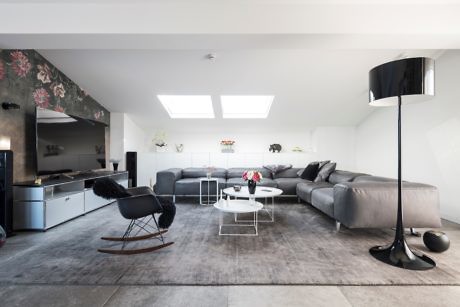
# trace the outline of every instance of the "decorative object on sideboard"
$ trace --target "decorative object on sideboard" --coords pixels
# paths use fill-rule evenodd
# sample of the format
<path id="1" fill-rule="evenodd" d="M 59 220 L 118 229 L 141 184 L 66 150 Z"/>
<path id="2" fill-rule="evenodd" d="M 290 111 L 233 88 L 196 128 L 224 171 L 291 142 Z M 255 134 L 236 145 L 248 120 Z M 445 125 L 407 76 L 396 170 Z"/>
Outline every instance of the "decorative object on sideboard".
<path id="1" fill-rule="evenodd" d="M 269 148 L 269 151 L 273 153 L 278 152 L 278 153 L 281 152 L 282 148 L 283 147 L 279 144 L 271 144 Z"/>
<path id="2" fill-rule="evenodd" d="M 292 152 L 303 152 L 303 149 L 301 147 L 297 146 L 293 148 L 292 147 Z"/>
<path id="3" fill-rule="evenodd" d="M 449 239 L 445 233 L 440 231 L 429 230 L 424 233 L 423 237 L 423 241 L 426 247 L 432 251 L 440 253 L 445 251 L 449 249 L 450 245 L 450 241 Z"/>
<path id="4" fill-rule="evenodd" d="M 0 225 L 0 248 L 5 244 L 6 240 L 6 233 L 2 227 Z"/>
<path id="5" fill-rule="evenodd" d="M 113 158 L 109 160 L 110 162 L 111 164 L 112 162 L 113 168 L 114 171 L 118 171 L 118 167 L 121 160 L 119 159 Z"/>
<path id="6" fill-rule="evenodd" d="M 401 134 L 401 114 L 402 96 L 405 97 L 404 103 L 415 102 L 426 95 L 434 97 L 434 60 L 429 58 L 421 57 L 416 58 L 407 58 L 386 63 L 373 68 L 369 73 L 369 104 L 373 106 L 398 106 L 398 186 L 397 219 L 395 236 L 393 241 L 390 245 L 376 246 L 371 248 L 369 252 L 374 258 L 387 264 L 406 269 L 415 270 L 428 270 L 433 268 L 437 265 L 432 259 L 418 251 L 412 251 L 405 239 L 403 220 L 402 181 Z"/>
<path id="7" fill-rule="evenodd" d="M 249 194 L 255 194 L 256 188 L 257 183 L 261 181 L 262 177 L 262 174 L 258 171 L 252 170 L 248 170 L 250 171 L 244 171 L 242 177 L 244 180 L 248 182 L 248 186 Z"/>
<path id="8" fill-rule="evenodd" d="M 2 102 L 2 108 L 5 110 L 7 110 L 20 109 L 20 105 L 15 103 L 9 102 Z"/>
<path id="9" fill-rule="evenodd" d="M 176 150 L 176 152 L 181 153 L 182 153 L 184 148 L 184 144 L 180 143 L 182 144 L 175 144 Z"/>
<path id="10" fill-rule="evenodd" d="M 224 153 L 234 153 L 233 145 L 235 144 L 235 141 L 231 140 L 223 140 L 220 142 L 221 146 L 221 152 Z"/>
<path id="11" fill-rule="evenodd" d="M 153 140 L 152 140 L 155 145 L 156 152 L 166 152 L 167 148 L 166 138 L 167 138 L 166 132 L 162 131 L 159 131 L 155 133 Z"/>
<path id="12" fill-rule="evenodd" d="M 10 150 L 11 148 L 11 141 L 10 137 L 6 136 L 0 136 L 0 150 Z"/>

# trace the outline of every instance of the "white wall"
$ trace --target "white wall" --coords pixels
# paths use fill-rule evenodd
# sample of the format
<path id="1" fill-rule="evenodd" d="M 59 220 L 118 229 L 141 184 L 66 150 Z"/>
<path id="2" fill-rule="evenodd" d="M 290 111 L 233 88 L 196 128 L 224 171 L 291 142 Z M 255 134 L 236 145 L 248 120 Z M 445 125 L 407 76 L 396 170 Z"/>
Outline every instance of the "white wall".
<path id="1" fill-rule="evenodd" d="M 147 140 L 145 131 L 132 121 L 128 115 L 124 113 L 111 113 L 110 134 L 110 159 L 120 159 L 119 170 L 125 170 L 125 155 L 127 151 L 145 152 L 147 149 Z M 112 168 L 111 164 L 108 168 Z"/>
<path id="2" fill-rule="evenodd" d="M 460 206 L 457 193 L 460 169 L 460 76 L 460 51 L 448 51 L 436 61 L 436 95 L 434 99 L 421 103 L 402 106 L 402 131 L 403 179 L 431 184 L 437 186 L 440 192 L 441 208 L 441 217 L 460 223 Z M 376 175 L 397 177 L 397 108 L 379 108 L 357 127 L 356 140 L 356 165 L 358 170 Z"/>
<path id="3" fill-rule="evenodd" d="M 147 185 L 155 182 L 157 171 L 175 167 L 183 168 L 188 167 L 198 167 L 211 166 L 228 168 L 233 167 L 255 167 L 270 164 L 291 164 L 295 167 L 305 167 L 310 161 L 329 159 L 338 162 L 338 169 L 355 170 L 355 127 L 319 127 L 312 131 L 271 134 L 262 133 L 258 134 L 237 134 L 197 133 L 171 134 L 167 133 L 168 153 L 155 153 L 152 145 L 149 146 L 149 151 L 142 153 L 138 153 L 138 181 L 140 185 Z M 221 139 L 231 139 L 236 141 L 234 148 L 236 153 L 226 154 L 220 153 L 220 143 Z M 280 143 L 284 150 L 280 153 L 269 153 L 268 148 L 271 143 Z M 184 151 L 180 153 L 175 153 L 175 145 L 179 143 L 184 143 Z M 304 149 L 304 153 L 295 153 L 290 150 L 296 145 Z"/>

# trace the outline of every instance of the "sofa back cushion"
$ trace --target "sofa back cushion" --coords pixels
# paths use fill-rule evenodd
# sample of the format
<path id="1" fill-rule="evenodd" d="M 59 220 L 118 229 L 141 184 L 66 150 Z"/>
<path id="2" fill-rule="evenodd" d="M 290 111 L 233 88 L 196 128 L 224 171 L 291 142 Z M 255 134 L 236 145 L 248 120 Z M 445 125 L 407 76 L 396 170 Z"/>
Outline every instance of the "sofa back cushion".
<path id="1" fill-rule="evenodd" d="M 208 170 L 207 168 L 186 168 L 182 170 L 182 178 L 193 178 L 206 177 Z M 217 178 L 226 178 L 227 174 L 227 173 L 226 169 L 222 168 L 215 168 L 212 172 L 212 177 Z"/>
<path id="2" fill-rule="evenodd" d="M 353 182 L 395 182 L 398 180 L 392 178 L 382 177 L 376 176 L 366 175 L 364 176 L 359 176 L 354 179 Z"/>
<path id="3" fill-rule="evenodd" d="M 291 168 L 279 172 L 273 175 L 274 180 L 275 179 L 280 178 L 298 178 L 300 177 L 296 174 L 301 170 L 303 170 L 303 168 Z"/>
<path id="4" fill-rule="evenodd" d="M 328 181 L 332 184 L 336 184 L 344 182 L 349 182 L 353 181 L 356 177 L 366 175 L 366 174 L 361 173 L 357 173 L 346 171 L 341 170 L 337 170 L 330 174 Z"/>
<path id="5" fill-rule="evenodd" d="M 272 179 L 272 176 L 270 171 L 262 167 L 263 168 L 253 167 L 249 167 L 245 168 L 231 168 L 227 169 L 227 178 L 241 178 L 244 171 L 249 170 L 255 170 L 259 171 L 262 175 L 262 177 L 268 179 Z"/>

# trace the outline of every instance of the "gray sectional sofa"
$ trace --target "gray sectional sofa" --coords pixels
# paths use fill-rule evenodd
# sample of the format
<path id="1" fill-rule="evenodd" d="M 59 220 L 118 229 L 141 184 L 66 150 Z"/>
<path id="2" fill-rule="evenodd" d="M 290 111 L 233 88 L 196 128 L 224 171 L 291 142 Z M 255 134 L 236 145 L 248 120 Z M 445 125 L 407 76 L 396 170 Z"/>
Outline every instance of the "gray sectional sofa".
<path id="1" fill-rule="evenodd" d="M 298 176 L 299 168 L 293 168 L 274 174 L 263 168 L 217 168 L 211 175 L 219 180 L 219 189 L 246 184 L 241 177 L 244 170 L 251 169 L 259 170 L 264 177 L 259 185 L 274 187 L 284 190 L 282 196 L 295 196 L 311 205 L 335 220 L 339 229 L 341 223 L 349 228 L 390 228 L 395 227 L 396 221 L 397 199 L 397 181 L 393 179 L 340 170 L 334 171 L 325 182 L 314 182 L 303 179 Z M 404 222 L 405 226 L 410 228 L 441 227 L 438 191 L 436 187 L 419 183 L 403 182 Z M 184 169 L 170 169 L 158 172 L 155 188 L 155 192 L 160 195 L 177 196 L 199 196 L 200 177 L 206 177 L 207 169 L 203 168 L 188 168 Z M 202 185 L 203 193 L 207 193 L 207 185 Z M 210 187 L 211 191 L 215 191 L 215 185 Z"/>

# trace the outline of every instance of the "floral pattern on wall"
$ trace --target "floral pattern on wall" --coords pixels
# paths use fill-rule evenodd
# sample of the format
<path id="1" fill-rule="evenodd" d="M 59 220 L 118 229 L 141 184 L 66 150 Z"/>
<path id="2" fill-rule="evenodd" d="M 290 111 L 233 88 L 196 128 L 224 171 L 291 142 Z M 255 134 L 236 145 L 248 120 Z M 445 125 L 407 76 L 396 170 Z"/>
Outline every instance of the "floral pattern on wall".
<path id="1" fill-rule="evenodd" d="M 0 50 L 0 85 L 6 84 L 9 91 L 13 90 L 30 91 L 31 103 L 42 108 L 54 110 L 60 112 L 64 112 L 68 114 L 109 124 L 110 113 L 95 100 L 85 91 L 81 88 L 38 53 L 34 50 L 6 50 Z"/>

